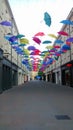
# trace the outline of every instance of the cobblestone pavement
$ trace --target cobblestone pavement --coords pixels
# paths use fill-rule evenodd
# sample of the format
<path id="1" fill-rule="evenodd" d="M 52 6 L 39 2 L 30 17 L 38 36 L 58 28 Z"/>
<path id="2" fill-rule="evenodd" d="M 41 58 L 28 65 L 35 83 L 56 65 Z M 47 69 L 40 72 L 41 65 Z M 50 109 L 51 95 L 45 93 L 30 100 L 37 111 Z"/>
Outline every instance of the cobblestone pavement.
<path id="1" fill-rule="evenodd" d="M 65 86 L 62 86 L 47 82 L 43 81 L 31 81 L 24 84 L 25 85 L 15 87 L 3 92 L 0 96 L 0 130 L 73 130 L 73 88 Z"/>

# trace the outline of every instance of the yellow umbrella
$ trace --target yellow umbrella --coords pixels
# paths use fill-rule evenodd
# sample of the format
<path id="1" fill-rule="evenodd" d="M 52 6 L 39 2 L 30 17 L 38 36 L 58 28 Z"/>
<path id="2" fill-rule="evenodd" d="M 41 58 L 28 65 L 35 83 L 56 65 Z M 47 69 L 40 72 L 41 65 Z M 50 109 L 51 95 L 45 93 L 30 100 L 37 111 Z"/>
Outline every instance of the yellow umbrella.
<path id="1" fill-rule="evenodd" d="M 57 38 L 58 37 L 53 34 L 49 34 L 47 35 L 57 39 Z"/>
<path id="2" fill-rule="evenodd" d="M 29 40 L 25 38 L 21 38 L 23 39 L 20 39 L 20 43 L 24 44 L 28 44 L 29 42 Z"/>
<path id="3" fill-rule="evenodd" d="M 52 46 L 46 46 L 47 49 L 52 49 L 54 47 Z"/>
<path id="4" fill-rule="evenodd" d="M 24 49 L 24 53 L 27 55 L 29 55 L 30 54 L 28 50 L 29 49 Z"/>

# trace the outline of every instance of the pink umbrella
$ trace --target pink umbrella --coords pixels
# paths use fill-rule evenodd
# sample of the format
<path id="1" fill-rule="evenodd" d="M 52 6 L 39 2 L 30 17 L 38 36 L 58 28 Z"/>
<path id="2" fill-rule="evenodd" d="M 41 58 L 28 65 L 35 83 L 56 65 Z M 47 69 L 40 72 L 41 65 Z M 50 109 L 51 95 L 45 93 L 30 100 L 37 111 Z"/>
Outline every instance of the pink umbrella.
<path id="1" fill-rule="evenodd" d="M 38 33 L 33 36 L 42 36 L 46 35 L 42 32 L 38 32 Z"/>
<path id="2" fill-rule="evenodd" d="M 40 44 L 41 42 L 41 40 L 39 38 L 35 37 L 33 37 L 33 39 L 36 43 Z"/>
<path id="3" fill-rule="evenodd" d="M 58 32 L 58 34 L 66 36 L 68 36 L 68 33 L 63 31 L 59 31 L 61 32 Z"/>

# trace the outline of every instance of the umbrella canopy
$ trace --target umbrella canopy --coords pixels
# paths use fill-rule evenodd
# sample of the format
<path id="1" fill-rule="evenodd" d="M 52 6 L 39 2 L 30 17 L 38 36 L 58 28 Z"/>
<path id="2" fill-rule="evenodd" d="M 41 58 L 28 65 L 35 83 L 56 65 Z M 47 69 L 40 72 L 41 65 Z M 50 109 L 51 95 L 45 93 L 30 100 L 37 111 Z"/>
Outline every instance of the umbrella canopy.
<path id="1" fill-rule="evenodd" d="M 21 43 L 29 44 L 29 40 L 25 38 L 21 38 L 20 40 L 20 44 Z"/>
<path id="2" fill-rule="evenodd" d="M 64 50 L 70 50 L 70 45 L 69 47 L 66 43 L 65 45 L 63 45 L 61 49 Z"/>
<path id="3" fill-rule="evenodd" d="M 60 46 L 58 45 L 54 45 L 54 48 L 60 48 Z"/>
<path id="4" fill-rule="evenodd" d="M 58 39 L 57 41 L 56 39 L 54 43 L 59 43 L 57 44 L 65 43 L 63 41 Z"/>
<path id="5" fill-rule="evenodd" d="M 73 42 L 73 37 L 71 37 L 67 39 L 66 42 Z"/>
<path id="6" fill-rule="evenodd" d="M 19 34 L 15 37 L 20 38 L 25 37 L 25 35 L 21 34 Z"/>
<path id="7" fill-rule="evenodd" d="M 46 35 L 42 32 L 39 32 L 34 35 L 35 36 L 42 36 Z"/>
<path id="8" fill-rule="evenodd" d="M 50 15 L 46 12 L 44 14 L 44 20 L 46 24 L 46 25 L 50 26 L 51 24 L 51 19 Z"/>
<path id="9" fill-rule="evenodd" d="M 30 46 L 26 49 L 30 50 L 34 50 L 37 49 L 33 46 Z"/>
<path id="10" fill-rule="evenodd" d="M 54 38 L 58 39 L 56 38 L 58 37 L 53 34 L 49 34 L 47 35 L 53 38 Z"/>
<path id="11" fill-rule="evenodd" d="M 73 25 L 73 21 L 67 20 L 63 20 L 59 23 L 61 23 L 69 25 Z"/>
<path id="12" fill-rule="evenodd" d="M 58 34 L 66 36 L 68 36 L 68 33 L 63 31 L 59 31 Z"/>
<path id="13" fill-rule="evenodd" d="M 9 38 L 10 43 L 11 42 L 15 42 L 17 39 L 17 37 L 15 36 L 13 36 Z"/>
<path id="14" fill-rule="evenodd" d="M 51 41 L 47 40 L 42 42 L 44 44 L 53 43 Z"/>
<path id="15" fill-rule="evenodd" d="M 33 39 L 36 43 L 40 44 L 41 42 L 41 40 L 39 38 L 35 37 L 33 37 Z"/>
<path id="16" fill-rule="evenodd" d="M 8 21 L 3 21 L 1 22 L 0 23 L 1 25 L 8 26 L 12 26 L 12 23 Z"/>

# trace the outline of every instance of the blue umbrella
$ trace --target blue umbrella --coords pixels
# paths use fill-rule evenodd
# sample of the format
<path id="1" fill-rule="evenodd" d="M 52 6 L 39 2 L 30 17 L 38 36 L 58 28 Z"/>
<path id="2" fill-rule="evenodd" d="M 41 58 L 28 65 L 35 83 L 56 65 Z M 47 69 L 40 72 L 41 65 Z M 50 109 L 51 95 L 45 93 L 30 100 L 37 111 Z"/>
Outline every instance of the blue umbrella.
<path id="1" fill-rule="evenodd" d="M 73 25 L 73 21 L 67 20 L 63 20 L 59 23 L 61 23 L 69 25 Z"/>
<path id="2" fill-rule="evenodd" d="M 55 40 L 54 44 L 55 43 L 60 43 L 58 44 L 64 43 L 62 40 Z"/>
<path id="3" fill-rule="evenodd" d="M 50 26 L 51 24 L 51 19 L 50 15 L 46 12 L 44 14 L 44 20 L 46 24 L 46 25 Z"/>

